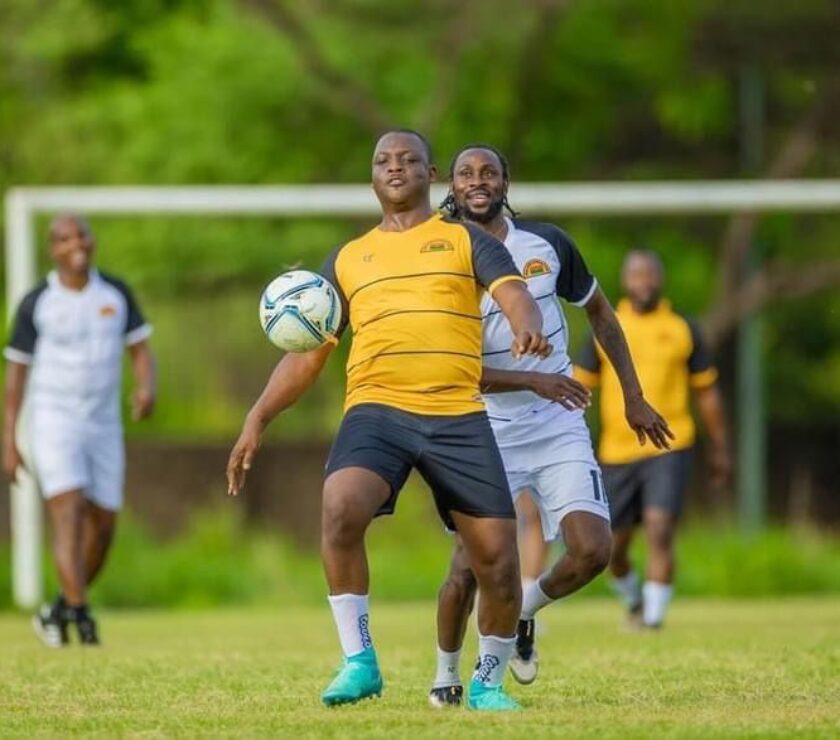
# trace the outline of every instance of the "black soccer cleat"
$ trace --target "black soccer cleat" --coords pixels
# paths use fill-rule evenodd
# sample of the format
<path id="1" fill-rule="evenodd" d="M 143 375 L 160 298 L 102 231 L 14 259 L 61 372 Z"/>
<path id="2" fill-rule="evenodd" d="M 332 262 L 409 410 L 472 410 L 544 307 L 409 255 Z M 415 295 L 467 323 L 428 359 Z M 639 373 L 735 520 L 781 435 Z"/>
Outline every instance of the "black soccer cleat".
<path id="1" fill-rule="evenodd" d="M 32 626 L 37 636 L 46 647 L 53 648 L 59 648 L 67 645 L 69 641 L 68 636 L 67 623 L 60 608 L 55 605 L 44 604 L 32 618 Z"/>
<path id="2" fill-rule="evenodd" d="M 432 707 L 438 709 L 461 706 L 463 701 L 463 685 L 453 685 L 451 686 L 433 688 L 429 694 L 429 702 Z"/>
<path id="3" fill-rule="evenodd" d="M 80 645 L 91 646 L 96 646 L 101 645 L 98 636 L 96 621 L 89 615 L 77 620 L 76 625 Z"/>
<path id="4" fill-rule="evenodd" d="M 509 664 L 510 670 L 515 680 L 521 684 L 530 684 L 536 679 L 538 671 L 538 656 L 534 646 L 535 634 L 535 619 L 520 620 L 517 627 L 516 644 L 514 652 Z"/>

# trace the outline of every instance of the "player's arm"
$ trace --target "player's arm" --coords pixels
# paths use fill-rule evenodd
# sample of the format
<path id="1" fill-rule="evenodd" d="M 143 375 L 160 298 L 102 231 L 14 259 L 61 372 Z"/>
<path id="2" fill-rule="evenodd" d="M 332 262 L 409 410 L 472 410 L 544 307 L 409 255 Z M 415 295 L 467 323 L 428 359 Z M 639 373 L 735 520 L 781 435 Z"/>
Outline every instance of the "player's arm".
<path id="1" fill-rule="evenodd" d="M 675 438 L 664 418 L 646 402 L 623 332 L 613 309 L 602 290 L 598 287 L 584 307 L 594 335 L 612 364 L 621 385 L 625 404 L 625 415 L 629 425 L 636 432 L 640 445 L 644 445 L 647 437 L 658 449 L 670 449 L 668 438 Z"/>
<path id="2" fill-rule="evenodd" d="M 135 421 L 147 418 L 153 413 L 156 396 L 156 364 L 154 356 L 148 341 L 144 339 L 128 346 L 128 352 L 135 381 L 135 385 L 132 395 L 132 417 Z"/>
<path id="3" fill-rule="evenodd" d="M 569 410 L 587 408 L 591 402 L 591 391 L 575 379 L 559 373 L 545 373 L 482 368 L 481 389 L 483 393 L 500 393 L 526 390 L 531 391 L 549 400 L 559 403 Z"/>
<path id="4" fill-rule="evenodd" d="M 732 467 L 728 438 L 724 404 L 722 394 L 717 383 L 717 371 L 713 364 L 711 356 L 707 349 L 699 327 L 694 321 L 688 320 L 692 341 L 692 352 L 688 359 L 689 381 L 694 393 L 697 408 L 710 441 L 709 459 L 712 480 L 717 485 L 724 485 L 730 482 Z"/>
<path id="5" fill-rule="evenodd" d="M 294 404 L 315 381 L 320 374 L 334 346 L 331 342 L 317 349 L 304 353 L 288 353 L 278 362 L 261 394 L 248 413 L 239 437 L 230 455 L 227 467 L 228 495 L 237 495 L 242 488 L 246 473 L 250 468 L 254 457 L 259 447 L 262 433 L 271 421 L 279 414 Z"/>
<path id="6" fill-rule="evenodd" d="M 8 361 L 6 367 L 4 402 L 3 440 L 3 470 L 9 480 L 15 481 L 17 468 L 25 466 L 16 443 L 16 428 L 23 400 L 25 386 L 29 369 L 28 365 L 12 361 Z"/>

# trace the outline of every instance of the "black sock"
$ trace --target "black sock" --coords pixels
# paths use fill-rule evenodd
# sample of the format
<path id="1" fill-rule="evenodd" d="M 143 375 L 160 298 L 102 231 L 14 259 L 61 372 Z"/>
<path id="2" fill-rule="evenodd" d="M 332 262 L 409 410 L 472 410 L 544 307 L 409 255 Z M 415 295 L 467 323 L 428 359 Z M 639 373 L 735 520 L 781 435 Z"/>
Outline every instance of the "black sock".
<path id="1" fill-rule="evenodd" d="M 78 622 L 89 620 L 90 616 L 87 604 L 83 604 L 78 606 L 68 606 L 65 611 L 66 617 L 69 621 Z"/>

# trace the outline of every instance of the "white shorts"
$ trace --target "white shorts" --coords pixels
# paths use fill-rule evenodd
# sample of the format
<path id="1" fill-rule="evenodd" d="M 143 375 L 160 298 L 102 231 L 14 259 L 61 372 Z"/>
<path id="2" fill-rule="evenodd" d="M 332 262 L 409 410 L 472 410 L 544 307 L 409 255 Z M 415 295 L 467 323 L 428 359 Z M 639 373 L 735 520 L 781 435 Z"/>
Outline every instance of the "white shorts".
<path id="1" fill-rule="evenodd" d="M 35 413 L 29 427 L 29 445 L 35 474 L 43 496 L 47 499 L 72 490 L 81 490 L 86 498 L 101 508 L 117 512 L 122 506 L 124 481 L 125 457 L 121 424 L 92 428 L 59 417 Z"/>
<path id="2" fill-rule="evenodd" d="M 610 521 L 609 507 L 600 469 L 592 452 L 588 431 L 584 425 L 547 438 L 535 440 L 528 444 L 505 448 L 500 448 L 509 485 L 515 501 L 526 488 L 530 490 L 532 498 L 540 513 L 544 539 L 551 542 L 560 536 L 560 525 L 566 515 L 573 512 L 588 512 Z"/>

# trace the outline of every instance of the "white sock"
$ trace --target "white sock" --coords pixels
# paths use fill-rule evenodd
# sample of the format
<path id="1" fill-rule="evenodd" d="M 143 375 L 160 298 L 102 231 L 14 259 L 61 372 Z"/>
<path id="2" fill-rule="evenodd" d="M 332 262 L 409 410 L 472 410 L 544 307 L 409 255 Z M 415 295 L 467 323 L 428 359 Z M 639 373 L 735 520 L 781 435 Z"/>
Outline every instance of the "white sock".
<path id="1" fill-rule="evenodd" d="M 538 611 L 555 600 L 545 594 L 540 585 L 539 580 L 534 580 L 523 591 L 523 595 L 521 615 L 521 619 L 533 619 L 537 611 Z"/>
<path id="2" fill-rule="evenodd" d="M 454 652 L 447 652 L 438 647 L 437 650 L 437 672 L 433 686 L 433 688 L 438 688 L 459 685 L 461 685 L 459 666 L 461 651 L 460 649 Z"/>
<path id="3" fill-rule="evenodd" d="M 635 570 L 631 569 L 624 577 L 611 579 L 611 585 L 614 590 L 622 599 L 629 609 L 636 609 L 642 601 L 642 594 L 639 581 L 638 576 Z"/>
<path id="4" fill-rule="evenodd" d="M 643 588 L 643 621 L 645 625 L 652 626 L 658 626 L 664 621 L 665 615 L 673 592 L 673 588 L 670 584 L 666 584 L 650 581 L 646 581 Z"/>
<path id="5" fill-rule="evenodd" d="M 360 653 L 373 646 L 369 630 L 368 595 L 342 594 L 328 597 L 338 632 L 343 653 L 347 658 Z"/>
<path id="6" fill-rule="evenodd" d="M 501 685 L 504 673 L 515 646 L 516 637 L 505 638 L 494 636 L 486 636 L 479 634 L 479 663 L 471 679 L 489 687 L 495 687 Z"/>

